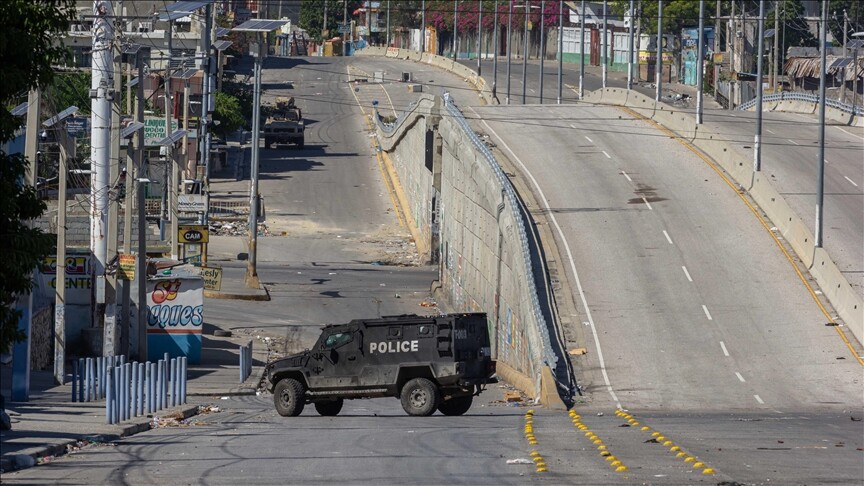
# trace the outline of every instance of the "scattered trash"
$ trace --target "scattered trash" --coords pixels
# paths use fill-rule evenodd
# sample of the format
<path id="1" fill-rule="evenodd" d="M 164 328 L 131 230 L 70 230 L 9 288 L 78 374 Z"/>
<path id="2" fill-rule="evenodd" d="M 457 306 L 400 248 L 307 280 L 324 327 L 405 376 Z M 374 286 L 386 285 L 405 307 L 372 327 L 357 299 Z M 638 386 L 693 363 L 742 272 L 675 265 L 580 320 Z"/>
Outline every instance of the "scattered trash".
<path id="1" fill-rule="evenodd" d="M 202 405 L 198 407 L 198 414 L 202 414 L 217 413 L 221 412 L 222 410 L 220 407 L 212 405 Z"/>
<path id="2" fill-rule="evenodd" d="M 655 438 L 650 438 L 652 439 L 645 440 L 644 443 L 658 443 L 658 440 Z"/>
<path id="3" fill-rule="evenodd" d="M 225 396 L 224 396 L 219 399 L 223 400 L 227 400 L 231 397 Z"/>
<path id="4" fill-rule="evenodd" d="M 587 348 L 583 347 L 578 347 L 580 348 L 575 348 L 568 351 L 568 353 L 572 356 L 579 356 L 587 354 Z"/>
<path id="5" fill-rule="evenodd" d="M 429 299 L 422 301 L 419 305 L 422 307 L 437 307 L 437 303 L 431 300 L 427 300 Z"/>
<path id="6" fill-rule="evenodd" d="M 510 459 L 505 462 L 509 465 L 522 464 L 532 464 L 532 461 L 529 460 L 525 458 L 517 458 L 515 459 Z"/>
<path id="7" fill-rule="evenodd" d="M 863 418 L 859 417 L 850 416 L 851 421 L 862 421 L 862 419 Z"/>
<path id="8" fill-rule="evenodd" d="M 599 412 L 598 411 L 597 416 L 604 416 L 604 413 L 603 412 Z"/>
<path id="9" fill-rule="evenodd" d="M 522 398 L 520 391 L 509 391 L 504 393 L 504 401 L 507 402 L 518 402 L 523 400 L 523 396 Z"/>

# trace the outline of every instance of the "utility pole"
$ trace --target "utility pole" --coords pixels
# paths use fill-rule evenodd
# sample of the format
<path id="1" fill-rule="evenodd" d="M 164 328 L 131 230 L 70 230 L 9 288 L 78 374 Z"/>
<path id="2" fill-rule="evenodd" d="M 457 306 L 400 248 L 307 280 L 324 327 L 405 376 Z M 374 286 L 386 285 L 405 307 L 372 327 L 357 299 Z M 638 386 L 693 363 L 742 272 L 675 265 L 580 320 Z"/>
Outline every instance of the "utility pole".
<path id="1" fill-rule="evenodd" d="M 144 63 L 140 53 L 136 58 L 137 74 L 139 82 L 136 87 L 136 102 L 135 107 L 136 121 L 142 123 L 142 127 L 138 130 L 134 138 L 135 147 L 134 154 L 134 169 L 137 180 L 136 189 L 136 198 L 138 218 L 138 239 L 136 265 L 137 293 L 137 325 L 138 347 L 138 360 L 142 362 L 147 361 L 147 306 L 146 293 L 147 289 L 146 268 L 146 242 L 147 238 L 146 203 L 143 178 L 145 165 L 144 154 L 144 110 L 145 106 L 144 91 Z M 127 174 L 127 178 L 131 178 L 131 174 Z M 131 250 L 131 237 L 129 243 Z"/>
<path id="2" fill-rule="evenodd" d="M 631 89 L 633 84 L 634 42 L 635 5 L 634 0 L 630 0 L 630 6 L 629 10 L 630 16 L 630 22 L 628 28 L 628 59 L 627 90 Z"/>
<path id="3" fill-rule="evenodd" d="M 585 35 L 586 11 L 585 0 L 581 0 L 581 5 L 580 39 L 580 64 L 579 87 L 579 98 L 580 100 L 584 99 L 584 89 L 585 67 L 584 51 L 585 45 Z"/>
<path id="4" fill-rule="evenodd" d="M 658 13 L 657 36 L 657 55 L 655 72 L 656 86 L 655 101 L 660 102 L 662 98 L 662 84 L 663 64 L 662 60 L 663 52 L 663 30 L 662 26 L 663 8 L 663 0 L 658 0 Z"/>
<path id="5" fill-rule="evenodd" d="M 386 28 L 387 32 L 386 37 L 387 41 L 387 47 L 390 47 L 391 41 L 390 18 L 390 6 L 391 8 L 390 0 L 387 0 L 387 4 L 386 23 L 387 23 Z"/>
<path id="6" fill-rule="evenodd" d="M 563 0 L 559 0 L 559 14 L 558 37 L 558 81 L 557 104 L 561 104 L 562 100 L 563 86 L 563 8 L 564 4 Z"/>
<path id="7" fill-rule="evenodd" d="M 332 37 L 331 33 L 329 32 L 327 20 L 328 7 L 328 3 L 327 0 L 325 0 L 324 3 L 323 21 L 322 26 L 322 34 L 323 36 L 323 31 L 327 31 L 327 36 Z M 321 52 L 323 55 L 323 46 Z"/>
<path id="8" fill-rule="evenodd" d="M 828 8 L 829 2 L 825 1 L 822 5 L 822 20 L 820 32 L 820 62 L 819 67 L 820 71 L 819 104 L 819 145 L 817 166 L 818 168 L 818 179 L 817 183 L 818 187 L 816 207 L 815 236 L 814 240 L 815 247 L 820 248 L 823 246 L 823 204 L 824 200 L 825 132 L 826 94 L 826 70 L 827 44 Z"/>
<path id="9" fill-rule="evenodd" d="M 697 58 L 697 78 L 696 82 L 697 86 L 696 121 L 697 124 L 702 124 L 703 112 L 703 78 L 704 56 L 704 14 L 705 0 L 699 0 L 699 15 L 698 40 L 697 47 L 698 51 Z"/>
<path id="10" fill-rule="evenodd" d="M 111 104 L 111 122 L 109 160 L 109 185 L 107 189 L 108 205 L 108 222 L 107 261 L 111 262 L 117 259 L 119 224 L 119 196 L 117 184 L 119 177 L 120 135 L 120 121 L 122 82 L 122 69 L 120 61 L 120 51 L 112 42 L 111 56 L 113 64 L 113 98 Z M 110 274 L 106 273 L 105 284 L 105 298 L 106 302 L 103 335 L 103 355 L 111 356 L 128 349 L 128 329 L 121 328 L 118 337 L 117 286 L 118 280 L 116 271 Z M 114 17 L 116 26 L 118 17 Z"/>
<path id="11" fill-rule="evenodd" d="M 758 30 L 756 46 L 758 50 L 756 84 L 756 131 L 754 139 L 754 172 L 761 172 L 761 144 L 763 109 L 763 71 L 764 49 L 764 7 L 765 0 L 760 0 L 759 5 L 759 9 Z"/>
<path id="12" fill-rule="evenodd" d="M 166 182 L 168 186 L 168 201 L 164 216 L 169 217 L 170 225 L 167 236 L 171 242 L 171 259 L 179 259 L 178 228 L 177 215 L 179 171 L 175 157 L 175 148 L 173 143 L 165 145 L 166 155 L 165 161 L 168 166 Z M 164 86 L 166 138 L 171 136 L 173 132 L 173 90 L 171 80 L 171 53 L 173 45 L 173 20 L 169 18 L 166 33 L 168 37 L 168 58 L 165 70 Z"/>
<path id="13" fill-rule="evenodd" d="M 423 31 L 421 37 L 421 52 L 426 52 L 426 29 L 427 31 L 426 22 L 426 17 L 425 0 L 422 0 L 421 5 L 421 20 Z"/>
<path id="14" fill-rule="evenodd" d="M 108 242 L 108 205 L 111 140 L 111 117 L 112 108 L 110 98 L 114 96 L 113 89 L 114 68 L 112 59 L 114 35 L 114 13 L 110 0 L 96 0 L 93 7 L 91 91 L 95 96 L 91 98 L 91 161 L 92 167 L 90 205 L 90 250 L 92 254 L 90 263 L 93 293 L 93 327 L 103 327 L 103 355 L 110 356 L 114 354 L 114 334 L 106 322 L 107 301 L 105 268 L 107 264 Z"/>
<path id="15" fill-rule="evenodd" d="M 605 89 L 607 85 L 607 63 L 608 47 L 607 24 L 607 12 L 608 0 L 604 0 L 603 7 L 603 21 L 602 25 L 601 48 L 602 54 L 601 58 L 602 66 L 601 70 L 602 74 L 602 87 Z"/>
<path id="16" fill-rule="evenodd" d="M 58 144 L 60 152 L 58 174 L 58 203 L 57 228 L 55 288 L 54 351 L 54 375 L 55 383 L 61 385 L 65 384 L 65 352 L 66 348 L 65 331 L 66 248 L 66 212 L 68 160 L 70 152 L 74 154 L 74 139 L 70 145 L 68 133 L 64 127 L 57 132 L 59 136 Z"/>
<path id="17" fill-rule="evenodd" d="M 18 330 L 24 333 L 24 339 L 12 345 L 13 367 L 11 397 L 13 401 L 29 401 L 32 316 L 32 307 L 33 301 L 32 292 L 26 295 L 16 299 L 16 310 L 21 312 L 18 326 Z M 28 98 L 28 103 L 24 154 L 29 163 L 29 170 L 25 177 L 28 186 L 36 187 L 38 139 L 41 97 L 41 92 L 37 89 L 29 91 Z"/>

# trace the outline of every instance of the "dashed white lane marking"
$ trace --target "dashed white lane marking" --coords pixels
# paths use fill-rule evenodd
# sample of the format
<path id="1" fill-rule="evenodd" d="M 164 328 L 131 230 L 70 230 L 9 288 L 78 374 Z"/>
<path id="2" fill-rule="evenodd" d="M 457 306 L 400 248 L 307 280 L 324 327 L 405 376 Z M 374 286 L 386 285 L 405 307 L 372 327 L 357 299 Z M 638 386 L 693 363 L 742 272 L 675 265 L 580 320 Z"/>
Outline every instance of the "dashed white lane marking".
<path id="1" fill-rule="evenodd" d="M 629 182 L 632 182 L 632 180 L 628 174 L 624 171 L 622 169 L 622 173 Z"/>
<path id="2" fill-rule="evenodd" d="M 850 132 L 841 127 L 837 126 L 834 127 L 847 134 L 855 137 L 864 140 L 864 137 L 861 136 Z"/>
<path id="3" fill-rule="evenodd" d="M 574 258 L 569 243 L 564 235 L 563 231 L 549 205 L 548 200 L 535 178 L 522 161 L 489 124 L 485 119 L 483 123 L 492 134 L 498 139 L 500 143 L 514 158 L 521 168 L 528 176 L 537 191 L 544 206 L 563 243 L 564 247 L 586 317 L 590 326 L 604 383 L 608 392 L 618 408 L 623 408 L 611 384 L 600 344 L 599 337 L 587 299 L 576 268 Z M 472 111 L 477 115 L 472 106 Z"/>
<path id="4" fill-rule="evenodd" d="M 683 266 L 681 267 L 685 275 L 689 282 L 693 282 L 693 280 L 690 275 L 686 267 L 687 266 Z"/>
<path id="5" fill-rule="evenodd" d="M 858 183 L 857 185 L 853 180 L 852 181 L 849 177 L 845 176 L 844 177 L 844 178 L 856 187 L 858 187 Z"/>
<path id="6" fill-rule="evenodd" d="M 773 134 L 777 134 L 771 130 L 766 128 L 766 130 L 767 132 Z"/>
<path id="7" fill-rule="evenodd" d="M 653 208 L 650 203 L 649 203 L 645 197 L 642 197 L 643 202 L 646 204 L 649 209 L 649 210 L 653 210 Z"/>
<path id="8" fill-rule="evenodd" d="M 795 145 L 799 145 L 798 143 L 791 139 L 786 139 L 790 142 Z"/>
<path id="9" fill-rule="evenodd" d="M 574 129 L 578 129 L 578 127 L 574 124 L 570 124 L 570 127 Z"/>
<path id="10" fill-rule="evenodd" d="M 587 136 L 584 137 L 590 142 L 593 143 L 593 140 Z"/>
<path id="11" fill-rule="evenodd" d="M 611 157 L 606 151 L 602 151 L 602 152 L 607 158 L 611 159 Z"/>
<path id="12" fill-rule="evenodd" d="M 720 341 L 720 345 L 724 356 L 729 357 L 730 355 L 728 351 L 724 342 L 722 341 Z"/>
<path id="13" fill-rule="evenodd" d="M 713 319 L 706 305 L 703 304 L 702 307 L 705 314 L 708 320 L 713 320 Z"/>
<path id="14" fill-rule="evenodd" d="M 754 397 L 759 404 L 763 404 L 765 403 L 762 398 L 758 395 L 754 395 Z"/>
<path id="15" fill-rule="evenodd" d="M 746 381 L 742 375 L 738 372 L 736 370 L 735 374 L 739 380 L 740 381 L 743 383 L 743 382 L 747 382 Z"/>
<path id="16" fill-rule="evenodd" d="M 671 238 L 666 230 L 663 230 L 663 233 L 667 240 L 670 245 L 674 244 Z"/>

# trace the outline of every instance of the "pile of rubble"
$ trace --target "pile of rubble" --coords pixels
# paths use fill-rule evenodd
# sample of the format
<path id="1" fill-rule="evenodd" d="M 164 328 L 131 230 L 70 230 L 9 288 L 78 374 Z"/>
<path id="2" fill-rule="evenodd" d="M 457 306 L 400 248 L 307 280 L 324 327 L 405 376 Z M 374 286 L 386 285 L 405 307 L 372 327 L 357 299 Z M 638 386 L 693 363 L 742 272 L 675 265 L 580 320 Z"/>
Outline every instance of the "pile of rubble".
<path id="1" fill-rule="evenodd" d="M 212 235 L 223 236 L 244 236 L 248 235 L 248 224 L 245 222 L 226 222 L 212 221 L 209 225 L 210 232 Z M 271 232 L 267 225 L 263 223 L 258 223 L 258 236 L 271 236 Z"/>

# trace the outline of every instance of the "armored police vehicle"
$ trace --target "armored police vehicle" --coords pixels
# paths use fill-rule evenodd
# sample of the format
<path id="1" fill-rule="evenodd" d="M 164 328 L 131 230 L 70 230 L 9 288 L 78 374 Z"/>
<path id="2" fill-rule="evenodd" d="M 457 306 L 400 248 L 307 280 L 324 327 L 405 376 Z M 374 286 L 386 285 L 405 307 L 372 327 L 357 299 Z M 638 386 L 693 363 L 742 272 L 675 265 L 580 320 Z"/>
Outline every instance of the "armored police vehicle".
<path id="1" fill-rule="evenodd" d="M 263 131 L 265 148 L 270 148 L 274 145 L 283 144 L 296 144 L 301 150 L 304 146 L 305 136 L 305 124 L 302 117 L 302 112 L 296 105 L 293 97 L 277 97 L 275 106 L 272 111 L 272 113 L 265 122 Z"/>
<path id="2" fill-rule="evenodd" d="M 325 326 L 313 349 L 269 363 L 265 373 L 278 413 L 283 416 L 298 416 L 307 403 L 313 403 L 319 415 L 336 416 L 341 410 L 345 399 L 384 397 L 399 397 L 403 408 L 411 416 L 429 416 L 437 410 L 446 415 L 462 415 L 468 411 L 475 395 L 479 395 L 486 384 L 495 383 L 495 361 L 491 359 L 491 354 L 486 315 L 480 312 L 437 316 L 406 315 L 353 320 L 346 324 Z"/>

